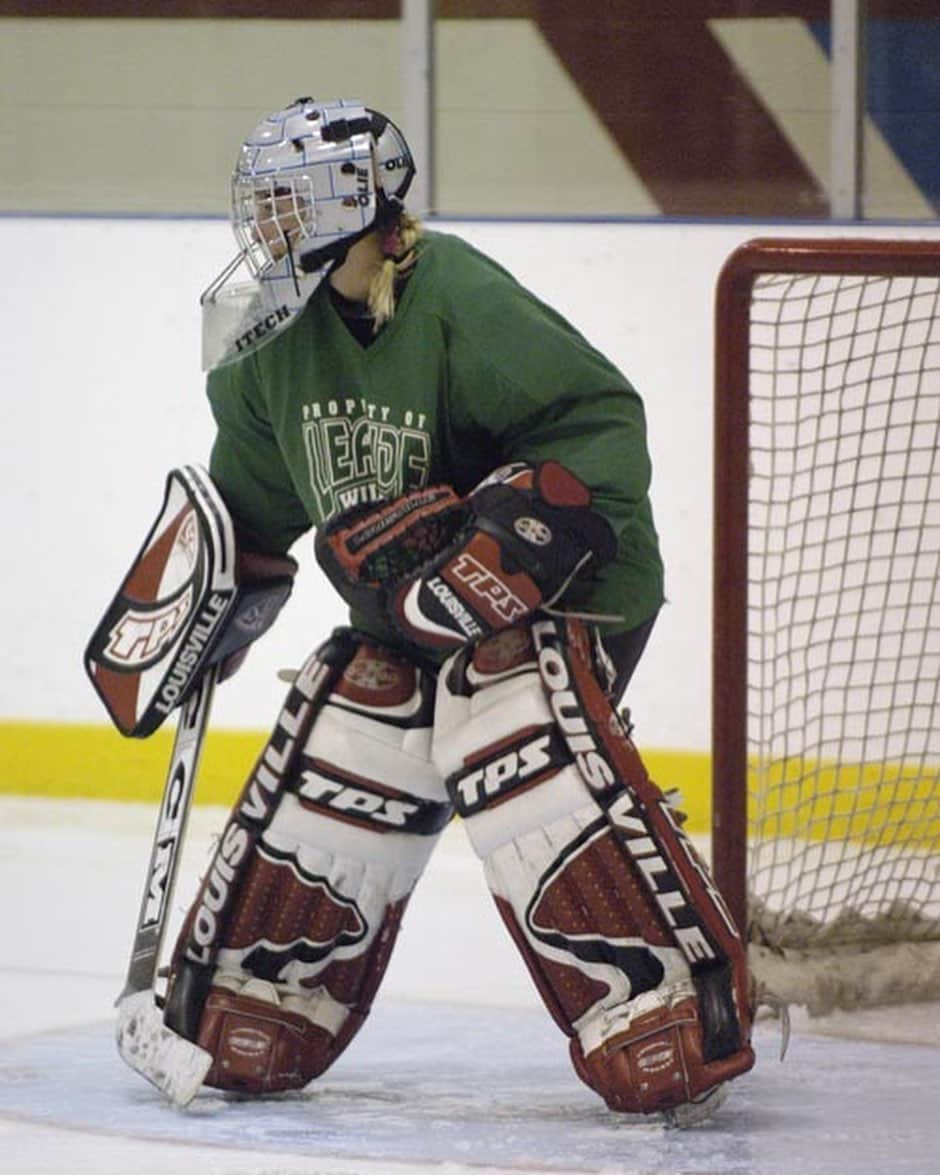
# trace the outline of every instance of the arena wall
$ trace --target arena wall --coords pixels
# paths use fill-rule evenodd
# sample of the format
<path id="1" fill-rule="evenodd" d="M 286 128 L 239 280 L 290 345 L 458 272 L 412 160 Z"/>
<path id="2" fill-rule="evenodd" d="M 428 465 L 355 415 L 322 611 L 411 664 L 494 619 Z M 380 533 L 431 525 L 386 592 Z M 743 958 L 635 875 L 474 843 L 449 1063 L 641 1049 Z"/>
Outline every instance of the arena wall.
<path id="1" fill-rule="evenodd" d="M 0 791 L 141 798 L 161 788 L 169 735 L 162 732 L 147 742 L 127 742 L 112 729 L 81 668 L 84 643 L 118 585 L 159 507 L 166 471 L 179 464 L 206 461 L 213 432 L 200 369 L 199 293 L 234 252 L 228 227 L 222 219 L 125 219 L 0 217 L 0 249 L 7 271 L 0 297 L 4 335 L 0 364 L 4 401 L 3 492 L 6 550 L 0 588 L 6 655 L 0 686 Z M 667 568 L 667 603 L 628 696 L 637 736 L 661 782 L 679 785 L 702 820 L 707 812 L 710 672 L 713 291 L 723 260 L 744 239 L 769 235 L 939 236 L 940 227 L 728 223 L 519 221 L 436 221 L 431 227 L 460 234 L 490 253 L 570 319 L 626 372 L 645 399 L 654 469 L 653 497 Z M 209 799 L 230 799 L 275 717 L 283 692 L 276 670 L 297 664 L 345 614 L 317 569 L 308 537 L 294 551 L 302 566 L 295 593 L 277 626 L 251 654 L 243 670 L 218 691 L 201 795 Z"/>

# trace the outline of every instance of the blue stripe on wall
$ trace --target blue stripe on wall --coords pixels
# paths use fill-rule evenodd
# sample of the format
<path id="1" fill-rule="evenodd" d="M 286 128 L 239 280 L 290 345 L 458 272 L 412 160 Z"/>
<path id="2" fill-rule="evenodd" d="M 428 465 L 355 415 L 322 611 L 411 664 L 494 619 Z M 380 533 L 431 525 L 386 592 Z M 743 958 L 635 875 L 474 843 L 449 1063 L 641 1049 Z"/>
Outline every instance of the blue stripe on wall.
<path id="1" fill-rule="evenodd" d="M 902 20 L 870 19 L 867 23 L 867 73 L 866 96 L 868 113 L 935 211 L 940 214 L 940 19 Z M 809 22 L 810 31 L 831 58 L 831 27 L 829 22 Z"/>

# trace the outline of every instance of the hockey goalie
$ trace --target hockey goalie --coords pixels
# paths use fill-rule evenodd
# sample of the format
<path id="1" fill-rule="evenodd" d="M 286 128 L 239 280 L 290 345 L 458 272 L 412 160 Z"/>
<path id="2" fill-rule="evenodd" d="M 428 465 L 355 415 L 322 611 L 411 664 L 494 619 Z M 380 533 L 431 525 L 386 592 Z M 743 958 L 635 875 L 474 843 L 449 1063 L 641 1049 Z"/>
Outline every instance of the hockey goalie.
<path id="1" fill-rule="evenodd" d="M 414 167 L 405 139 L 390 120 L 357 102 L 300 99 L 264 120 L 244 142 L 232 181 L 233 226 L 259 305 L 274 306 L 286 281 L 295 283 L 283 314 L 215 339 L 207 391 L 218 429 L 209 468 L 177 476 L 155 529 L 89 647 L 88 670 L 117 724 L 128 734 L 148 734 L 173 709 L 186 708 L 204 676 L 225 677 L 276 615 L 297 570 L 288 552 L 313 527 L 319 567 L 350 609 L 349 626 L 336 630 L 301 663 L 259 761 L 244 783 L 172 951 L 166 990 L 158 998 L 160 1050 L 146 1053 L 143 1013 L 123 1017 L 121 1054 L 182 1105 L 204 1084 L 251 1097 L 303 1087 L 328 1069 L 361 1028 L 379 988 L 410 898 L 446 824 L 458 818 L 481 861 L 494 903 L 568 1047 L 575 1072 L 611 1109 L 692 1124 L 715 1109 L 729 1081 L 751 1068 L 749 983 L 741 938 L 678 817 L 645 768 L 617 709 L 663 602 L 663 575 L 649 497 L 650 473 L 642 401 L 626 378 L 573 327 L 491 260 L 454 236 L 428 231 L 403 205 Z M 221 278 L 205 301 L 207 331 L 223 286 Z M 192 1060 L 192 1080 L 173 1076 Z"/>

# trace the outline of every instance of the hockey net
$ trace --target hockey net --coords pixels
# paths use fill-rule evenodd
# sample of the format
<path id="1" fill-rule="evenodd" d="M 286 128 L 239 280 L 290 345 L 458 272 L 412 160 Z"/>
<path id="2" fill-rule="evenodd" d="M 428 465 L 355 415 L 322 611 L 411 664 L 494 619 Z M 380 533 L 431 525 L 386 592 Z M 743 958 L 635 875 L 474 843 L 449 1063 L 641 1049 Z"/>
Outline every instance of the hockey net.
<path id="1" fill-rule="evenodd" d="M 757 981 L 812 1013 L 940 997 L 940 301 L 940 243 L 812 240 L 753 241 L 728 258 L 717 290 L 713 736 L 714 801 L 713 854 L 716 876 L 739 922 L 747 925 Z"/>

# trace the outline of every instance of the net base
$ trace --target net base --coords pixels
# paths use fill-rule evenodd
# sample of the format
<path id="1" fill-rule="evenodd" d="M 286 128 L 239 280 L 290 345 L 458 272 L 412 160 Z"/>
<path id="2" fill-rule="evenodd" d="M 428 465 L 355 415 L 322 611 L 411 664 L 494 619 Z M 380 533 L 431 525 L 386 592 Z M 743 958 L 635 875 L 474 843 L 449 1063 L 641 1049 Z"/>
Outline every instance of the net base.
<path id="1" fill-rule="evenodd" d="M 811 1017 L 825 1016 L 836 1010 L 845 1011 L 940 1000 L 940 941 L 918 943 L 895 943 L 864 948 L 840 947 L 812 951 L 795 948 L 778 949 L 756 944 L 749 946 L 749 960 L 753 976 L 759 986 L 788 1004 L 803 1006 Z"/>

